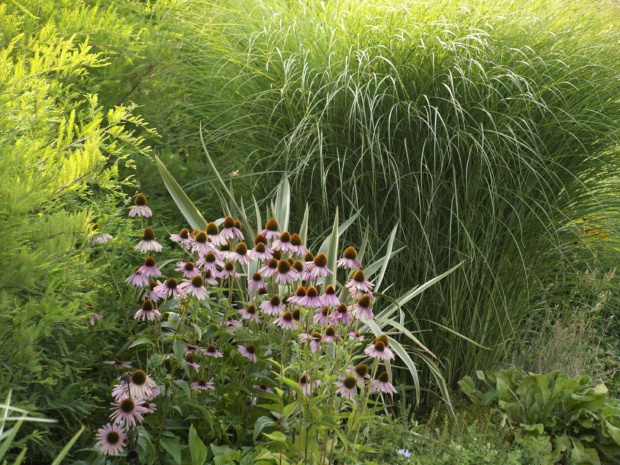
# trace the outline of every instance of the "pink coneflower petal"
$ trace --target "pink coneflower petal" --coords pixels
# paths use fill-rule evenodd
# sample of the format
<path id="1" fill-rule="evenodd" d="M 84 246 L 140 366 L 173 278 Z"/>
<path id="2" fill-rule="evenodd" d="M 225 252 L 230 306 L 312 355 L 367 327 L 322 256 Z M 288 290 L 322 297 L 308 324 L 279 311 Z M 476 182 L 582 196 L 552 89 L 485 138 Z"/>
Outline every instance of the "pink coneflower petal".
<path id="1" fill-rule="evenodd" d="M 195 391 L 202 391 L 215 390 L 213 381 L 208 381 L 204 379 L 200 379 L 200 380 L 192 383 L 191 385 L 191 389 Z"/>
<path id="2" fill-rule="evenodd" d="M 131 285 L 137 287 L 141 287 L 145 286 L 149 284 L 149 279 L 148 277 L 141 274 L 139 270 L 141 268 L 138 268 L 135 273 L 130 276 L 126 279 L 126 284 Z"/>
<path id="3" fill-rule="evenodd" d="M 362 264 L 357 258 L 358 254 L 354 247 L 349 247 L 344 251 L 342 259 L 338 260 L 337 265 L 339 268 L 352 269 L 362 269 Z"/>
<path id="4" fill-rule="evenodd" d="M 323 336 L 323 342 L 329 343 L 333 343 L 338 339 L 338 335 L 335 329 L 331 326 L 327 327 Z"/>
<path id="5" fill-rule="evenodd" d="M 166 289 L 162 290 L 161 286 L 166 286 L 161 281 L 157 280 L 158 281 L 151 281 L 149 284 L 149 289 L 144 293 L 143 300 L 150 300 L 154 302 L 161 300 L 166 298 Z"/>
<path id="6" fill-rule="evenodd" d="M 365 275 L 363 271 L 359 270 L 354 273 L 353 278 L 346 282 L 345 287 L 347 287 L 351 293 L 351 290 L 356 290 L 369 293 L 372 292 L 373 284 L 365 279 Z"/>
<path id="7" fill-rule="evenodd" d="M 248 254 L 252 259 L 267 260 L 272 258 L 271 248 L 262 242 L 258 242 L 253 249 L 248 252 Z"/>
<path id="8" fill-rule="evenodd" d="M 281 327 L 285 329 L 293 330 L 297 328 L 298 324 L 295 320 L 294 322 L 293 314 L 287 311 L 282 314 L 282 316 L 274 320 L 274 324 Z"/>
<path id="9" fill-rule="evenodd" d="M 280 238 L 279 226 L 278 221 L 274 218 L 272 218 L 267 221 L 265 225 L 265 229 L 260 232 L 266 239 L 271 240 Z"/>
<path id="10" fill-rule="evenodd" d="M 226 261 L 224 265 L 224 268 L 218 273 L 218 277 L 222 279 L 231 278 L 236 278 L 236 279 L 240 278 L 240 275 L 236 272 L 234 263 L 230 261 Z"/>
<path id="11" fill-rule="evenodd" d="M 137 216 L 138 217 L 151 217 L 152 215 L 152 211 L 149 207 L 145 206 L 135 206 L 129 211 L 129 216 L 133 218 Z"/>
<path id="12" fill-rule="evenodd" d="M 305 307 L 312 308 L 317 308 L 323 306 L 323 299 L 319 295 L 317 289 L 313 286 L 309 286 L 306 291 L 306 296 L 298 299 L 299 304 Z"/>
<path id="13" fill-rule="evenodd" d="M 103 362 L 104 364 L 118 366 L 116 367 L 123 368 L 131 368 L 131 364 L 125 361 L 121 355 L 117 355 L 114 360 L 106 361 Z"/>
<path id="14" fill-rule="evenodd" d="M 348 333 L 349 338 L 352 339 L 356 339 L 359 341 L 363 341 L 365 338 L 361 333 L 353 331 L 352 331 Z"/>
<path id="15" fill-rule="evenodd" d="M 254 305 L 250 305 L 246 308 L 241 309 L 237 312 L 243 319 L 253 321 L 259 324 L 262 320 L 258 316 L 256 307 Z"/>
<path id="16" fill-rule="evenodd" d="M 266 288 L 266 285 L 260 273 L 254 273 L 251 280 L 249 280 L 248 287 L 249 291 L 251 292 L 255 292 L 263 288 Z"/>
<path id="17" fill-rule="evenodd" d="M 183 273 L 183 277 L 188 278 L 192 278 L 196 276 L 200 276 L 202 274 L 196 265 L 192 262 L 179 262 L 175 271 Z"/>
<path id="18" fill-rule="evenodd" d="M 265 314 L 274 316 L 283 315 L 285 308 L 279 296 L 275 295 L 270 298 L 270 299 L 265 301 L 261 303 L 260 308 Z"/>
<path id="19" fill-rule="evenodd" d="M 204 270 L 210 270 L 214 275 L 217 271 L 217 267 L 223 267 L 224 265 L 221 255 L 219 251 L 212 251 L 200 254 L 200 257 L 196 263 L 196 265 Z"/>
<path id="20" fill-rule="evenodd" d="M 202 353 L 207 356 L 210 356 L 216 358 L 220 358 L 224 355 L 213 345 L 210 345 L 206 347 L 208 348 L 202 349 Z"/>
<path id="21" fill-rule="evenodd" d="M 159 285 L 154 288 L 154 292 L 158 293 L 162 293 L 167 296 L 171 298 L 182 298 L 184 295 L 184 291 L 179 286 L 177 281 L 173 278 L 168 278 L 164 283 Z"/>
<path id="22" fill-rule="evenodd" d="M 186 250 L 190 250 L 192 247 L 192 239 L 190 236 L 190 231 L 184 227 L 178 234 L 170 234 L 170 240 L 174 242 L 178 243 Z"/>
<path id="23" fill-rule="evenodd" d="M 395 358 L 391 350 L 381 341 L 377 341 L 372 345 L 371 345 L 365 349 L 364 353 L 369 357 L 378 359 L 383 360 L 391 360 Z"/>
<path id="24" fill-rule="evenodd" d="M 218 246 L 225 245 L 228 241 L 220 234 L 218 226 L 214 223 L 207 223 L 206 229 L 206 233 L 210 241 L 213 245 Z"/>
<path id="25" fill-rule="evenodd" d="M 143 421 L 143 415 L 146 411 L 142 406 L 137 404 L 133 398 L 128 397 L 111 404 L 114 408 L 112 413 L 110 416 L 114 423 L 128 427 L 135 426 Z"/>
<path id="26" fill-rule="evenodd" d="M 204 286 L 204 280 L 201 274 L 193 277 L 190 281 L 185 281 L 181 283 L 179 287 L 185 295 L 190 295 L 194 296 L 198 300 L 205 300 L 208 298 L 208 294 Z"/>
<path id="27" fill-rule="evenodd" d="M 105 233 L 101 234 L 97 234 L 92 236 L 88 239 L 91 244 L 103 244 L 107 242 L 113 238 L 113 236 L 109 234 Z"/>
<path id="28" fill-rule="evenodd" d="M 329 324 L 330 320 L 331 309 L 328 307 L 323 307 L 321 308 L 317 308 L 313 317 L 313 321 L 317 324 L 324 326 L 328 324 Z"/>
<path id="29" fill-rule="evenodd" d="M 152 321 L 156 318 L 160 318 L 161 314 L 158 310 L 154 308 L 152 301 L 148 300 L 143 300 L 142 307 L 138 310 L 134 316 L 135 319 L 147 320 Z"/>
<path id="30" fill-rule="evenodd" d="M 357 393 L 357 379 L 351 375 L 340 380 L 335 383 L 338 388 L 336 392 L 342 397 L 351 401 L 354 401 L 355 396 Z"/>
<path id="31" fill-rule="evenodd" d="M 194 353 L 190 353 L 185 355 L 185 361 L 187 365 L 193 367 L 198 373 L 200 366 L 196 360 L 196 356 Z"/>
<path id="32" fill-rule="evenodd" d="M 276 272 L 273 274 L 273 278 L 276 284 L 283 284 L 283 285 L 299 280 L 300 276 L 299 272 L 293 268 L 292 268 L 290 263 L 286 260 L 280 260 L 278 263 Z"/>
<path id="33" fill-rule="evenodd" d="M 389 381 L 389 377 L 386 371 L 378 375 L 378 379 L 373 380 L 370 385 L 370 393 L 383 392 L 391 395 L 397 394 L 397 390 L 394 387 Z"/>
<path id="34" fill-rule="evenodd" d="M 121 427 L 110 423 L 97 430 L 96 438 L 98 441 L 96 445 L 98 445 L 99 449 L 102 454 L 112 456 L 121 454 L 124 450 L 126 436 Z"/>
<path id="35" fill-rule="evenodd" d="M 269 260 L 267 264 L 258 270 L 258 271 L 262 276 L 267 277 L 273 277 L 277 272 L 278 260 L 274 258 L 273 258 Z"/>
<path id="36" fill-rule="evenodd" d="M 369 370 L 367 364 L 361 363 L 353 367 L 354 366 L 349 367 L 349 372 L 360 384 L 364 385 L 367 375 L 368 377 Z"/>
<path id="37" fill-rule="evenodd" d="M 224 220 L 222 230 L 220 234 L 225 239 L 229 240 L 242 241 L 244 237 L 240 229 L 241 223 L 235 220 L 231 216 L 227 216 Z"/>
<path id="38" fill-rule="evenodd" d="M 300 377 L 299 383 L 301 387 L 304 396 L 311 396 L 315 388 L 321 386 L 321 380 L 312 381 L 310 375 L 306 374 Z"/>
<path id="39" fill-rule="evenodd" d="M 161 276 L 161 272 L 156 265 L 156 260 L 152 257 L 147 257 L 143 265 L 137 269 L 136 273 L 140 273 L 142 275 L 147 277 L 156 276 Z"/>
<path id="40" fill-rule="evenodd" d="M 331 313 L 331 319 L 333 323 L 339 323 L 345 325 L 351 322 L 353 318 L 352 314 L 349 311 L 349 309 L 346 304 L 343 303 L 338 306 L 335 312 Z"/>
<path id="41" fill-rule="evenodd" d="M 103 317 L 97 313 L 95 313 L 91 316 L 90 320 L 90 324 L 91 326 L 95 326 L 97 322 L 98 321 L 102 319 L 103 319 Z"/>
<path id="42" fill-rule="evenodd" d="M 273 393 L 273 389 L 272 391 L 266 384 L 261 384 L 259 385 L 253 385 L 253 388 L 257 390 L 262 392 Z"/>
<path id="43" fill-rule="evenodd" d="M 240 352 L 242 356 L 251 361 L 254 363 L 257 363 L 256 348 L 256 346 L 250 344 L 246 346 L 240 345 L 238 347 L 238 351 Z"/>
<path id="44" fill-rule="evenodd" d="M 135 249 L 141 252 L 145 253 L 151 251 L 157 252 L 161 252 L 164 248 L 156 241 L 155 232 L 151 227 L 144 228 L 143 236 L 142 240 L 135 246 Z"/>
<path id="45" fill-rule="evenodd" d="M 308 265 L 306 269 L 308 273 L 313 279 L 317 279 L 325 277 L 333 273 L 331 271 L 327 266 L 327 258 L 325 254 L 321 253 L 314 257 L 313 262 Z"/>

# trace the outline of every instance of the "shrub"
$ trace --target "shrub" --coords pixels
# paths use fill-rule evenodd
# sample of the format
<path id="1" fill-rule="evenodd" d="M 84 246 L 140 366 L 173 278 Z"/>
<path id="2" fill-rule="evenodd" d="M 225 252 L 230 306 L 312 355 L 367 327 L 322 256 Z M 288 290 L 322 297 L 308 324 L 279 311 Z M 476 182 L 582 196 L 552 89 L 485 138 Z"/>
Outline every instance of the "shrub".
<path id="1" fill-rule="evenodd" d="M 544 374 L 526 374 L 515 367 L 508 370 L 489 372 L 486 378 L 481 372 L 477 376 L 489 387 L 484 393 L 476 389 L 473 379 L 468 376 L 458 383 L 472 401 L 496 406 L 505 413 L 515 429 L 515 436 L 518 442 L 531 449 L 545 452 L 540 463 L 545 465 L 579 463 L 598 465 L 602 463 L 614 463 L 620 455 L 620 402 L 614 398 L 608 399 L 606 385 L 592 386 L 590 377 L 569 378 L 561 371 Z"/>

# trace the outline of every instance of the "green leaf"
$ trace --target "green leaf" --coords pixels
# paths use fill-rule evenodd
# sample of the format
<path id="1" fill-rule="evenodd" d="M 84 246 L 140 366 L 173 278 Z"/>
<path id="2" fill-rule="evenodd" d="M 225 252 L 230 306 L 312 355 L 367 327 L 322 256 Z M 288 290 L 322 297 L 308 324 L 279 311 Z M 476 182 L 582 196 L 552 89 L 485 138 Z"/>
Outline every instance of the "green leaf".
<path id="1" fill-rule="evenodd" d="M 287 178 L 285 175 L 277 188 L 275 206 L 275 211 L 274 213 L 280 225 L 281 231 L 289 231 L 290 207 L 290 186 Z"/>
<path id="2" fill-rule="evenodd" d="M 156 162 L 161 176 L 167 189 L 180 211 L 188 222 L 191 227 L 195 229 L 205 229 L 207 223 L 199 211 L 191 201 L 177 182 L 157 156 L 155 156 Z"/>
<path id="3" fill-rule="evenodd" d="M 276 422 L 271 418 L 267 416 L 262 416 L 257 419 L 254 426 L 253 436 L 253 440 L 255 443 L 262 430 L 266 427 L 275 426 Z"/>
<path id="4" fill-rule="evenodd" d="M 264 436 L 271 440 L 276 442 L 285 443 L 286 441 L 286 437 L 283 433 L 279 431 L 274 432 L 270 434 L 267 433 L 263 433 Z"/>
<path id="5" fill-rule="evenodd" d="M 208 449 L 202 441 L 199 436 L 192 423 L 189 432 L 189 446 L 192 465 L 204 465 L 207 459 L 208 453 Z"/>
<path id="6" fill-rule="evenodd" d="M 396 233 L 399 225 L 395 225 L 389 237 L 385 256 L 390 258 L 392 251 Z M 380 272 L 375 281 L 375 290 L 377 291 L 379 290 L 385 274 L 388 264 L 389 260 L 384 260 L 383 264 L 381 268 Z"/>
<path id="7" fill-rule="evenodd" d="M 84 427 L 81 427 L 80 429 L 65 446 L 59 454 L 54 460 L 51 465 L 60 465 L 65 456 L 69 453 L 70 450 L 73 446 L 84 430 Z"/>
<path id="8" fill-rule="evenodd" d="M 182 447 L 178 440 L 174 439 L 162 438 L 160 441 L 161 446 L 171 455 L 177 465 L 181 465 L 182 461 Z"/>
<path id="9" fill-rule="evenodd" d="M 139 338 L 129 345 L 128 349 L 142 345 L 143 345 L 147 344 L 152 345 L 152 341 L 150 339 L 146 338 Z"/>

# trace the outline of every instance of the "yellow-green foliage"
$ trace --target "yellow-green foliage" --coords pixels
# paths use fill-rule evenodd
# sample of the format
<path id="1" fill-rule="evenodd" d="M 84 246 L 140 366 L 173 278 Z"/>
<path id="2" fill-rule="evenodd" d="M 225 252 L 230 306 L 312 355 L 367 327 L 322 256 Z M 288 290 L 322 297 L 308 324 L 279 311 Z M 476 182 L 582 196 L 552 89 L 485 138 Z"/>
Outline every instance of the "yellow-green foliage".
<path id="1" fill-rule="evenodd" d="M 64 37 L 53 24 L 42 24 L 40 29 L 29 27 L 30 16 L 20 9 L 9 10 L 6 5 L 0 5 L 0 28 L 10 40 L 0 51 L 0 244 L 0 341 L 0 391 L 12 384 L 19 400 L 19 392 L 34 382 L 54 385 L 58 380 L 39 364 L 39 340 L 50 335 L 56 325 L 87 325 L 87 315 L 81 315 L 99 270 L 88 267 L 88 256 L 83 250 L 91 221 L 90 206 L 97 198 L 92 195 L 93 189 L 103 195 L 115 189 L 120 163 L 127 164 L 129 155 L 138 151 L 142 140 L 126 129 L 126 123 L 142 128 L 142 120 L 131 115 L 131 108 L 116 107 L 106 111 L 98 102 L 98 95 L 78 92 L 77 88 L 85 85 L 92 70 L 106 66 L 107 60 L 103 54 L 92 52 L 88 38 Z M 8 24 L 15 34 L 8 34 Z"/>

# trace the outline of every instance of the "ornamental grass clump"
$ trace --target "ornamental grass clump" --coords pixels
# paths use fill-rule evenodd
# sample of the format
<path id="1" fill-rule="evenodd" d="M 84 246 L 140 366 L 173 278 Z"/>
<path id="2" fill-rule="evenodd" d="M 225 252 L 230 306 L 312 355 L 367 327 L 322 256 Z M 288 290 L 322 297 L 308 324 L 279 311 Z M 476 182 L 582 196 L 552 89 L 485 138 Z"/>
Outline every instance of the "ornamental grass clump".
<path id="1" fill-rule="evenodd" d="M 111 421 L 98 430 L 96 447 L 101 454 L 137 456 L 142 464 L 154 463 L 166 454 L 176 458 L 195 453 L 210 444 L 242 451 L 257 460 L 318 464 L 356 457 L 363 449 L 368 416 L 384 410 L 398 391 L 392 383 L 391 362 L 396 362 L 396 350 L 406 365 L 414 365 L 395 337 L 399 332 L 376 319 L 372 309 L 378 304 L 370 274 L 379 267 L 374 263 L 366 274 L 360 255 L 351 245 L 339 254 L 337 235 L 328 236 L 326 249 L 307 246 L 305 226 L 299 233 L 291 233 L 274 217 L 264 222 L 264 229 L 253 238 L 243 231 L 243 223 L 230 215 L 222 221 L 184 228 L 159 250 L 142 246 L 139 266 L 127 279 L 127 291 L 135 294 L 136 306 L 127 309 L 127 341 L 121 349 L 138 368 L 131 370 L 126 362 L 109 364 L 117 373 L 118 382 L 111 388 Z M 158 228 L 146 227 L 141 241 L 154 241 Z M 168 255 L 165 260 L 154 260 L 153 251 Z"/>

